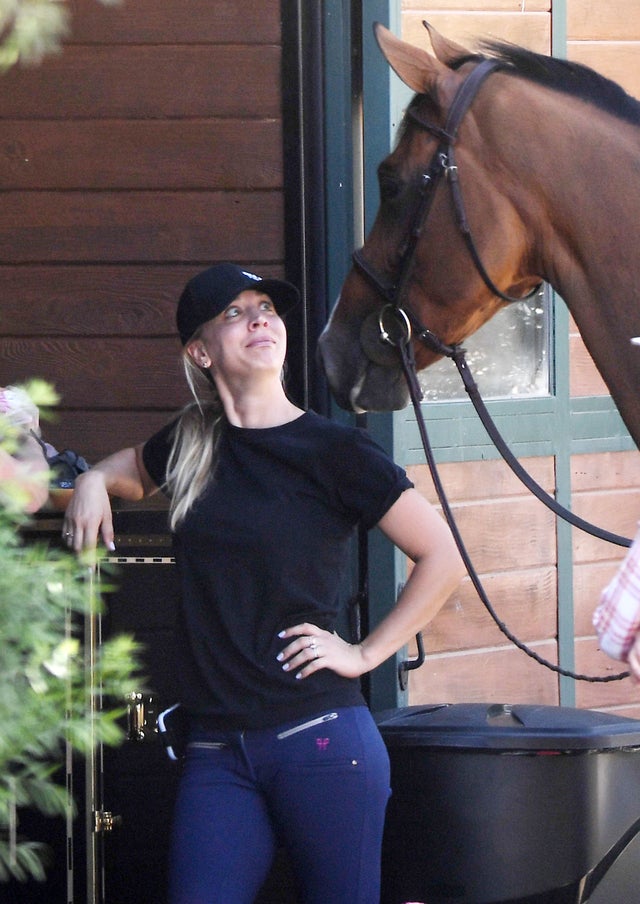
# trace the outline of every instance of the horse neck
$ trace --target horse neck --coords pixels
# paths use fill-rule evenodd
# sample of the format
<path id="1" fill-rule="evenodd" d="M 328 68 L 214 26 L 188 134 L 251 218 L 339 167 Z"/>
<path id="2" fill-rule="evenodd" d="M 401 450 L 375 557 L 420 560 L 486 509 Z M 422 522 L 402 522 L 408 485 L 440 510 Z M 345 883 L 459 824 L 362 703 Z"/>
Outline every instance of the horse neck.
<path id="1" fill-rule="evenodd" d="M 640 151 L 640 129 L 584 102 L 512 76 L 503 75 L 505 89 L 500 93 L 498 106 L 488 92 L 476 116 L 478 124 L 487 123 L 492 149 L 483 151 L 493 172 L 491 179 L 509 198 L 530 238 L 529 256 L 536 273 L 548 280 L 565 299 L 574 294 L 600 297 L 625 280 L 621 266 L 629 252 L 637 222 L 640 200 L 637 188 Z M 506 141 L 505 136 L 517 135 L 517 140 Z"/>
<path id="2" fill-rule="evenodd" d="M 511 90 L 500 96 L 500 109 L 488 109 L 488 91 L 483 105 L 494 140 L 493 179 L 517 211 L 529 243 L 528 260 L 532 274 L 547 280 L 568 305 L 585 343 L 603 377 L 636 444 L 640 444 L 640 406 L 637 401 L 640 378 L 640 350 L 630 347 L 630 337 L 638 334 L 640 268 L 636 264 L 635 236 L 640 209 L 639 172 L 640 148 L 640 128 L 616 118 L 588 104 L 511 77 Z M 503 141 L 504 135 L 518 135 L 518 143 Z M 482 123 L 482 108 L 478 107 L 477 122 Z"/>

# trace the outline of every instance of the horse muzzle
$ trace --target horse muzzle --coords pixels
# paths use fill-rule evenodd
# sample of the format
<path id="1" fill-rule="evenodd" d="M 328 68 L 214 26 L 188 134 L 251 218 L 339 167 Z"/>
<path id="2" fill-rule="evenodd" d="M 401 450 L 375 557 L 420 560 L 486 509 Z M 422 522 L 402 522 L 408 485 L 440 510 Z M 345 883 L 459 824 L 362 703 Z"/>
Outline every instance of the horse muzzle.
<path id="1" fill-rule="evenodd" d="M 404 408 L 408 402 L 408 393 L 402 371 L 399 351 L 381 336 L 377 312 L 364 319 L 358 329 L 353 322 L 348 329 L 334 321 L 329 323 L 320 337 L 318 345 L 318 362 L 323 369 L 336 402 L 344 409 L 361 412 L 368 411 L 389 411 Z"/>

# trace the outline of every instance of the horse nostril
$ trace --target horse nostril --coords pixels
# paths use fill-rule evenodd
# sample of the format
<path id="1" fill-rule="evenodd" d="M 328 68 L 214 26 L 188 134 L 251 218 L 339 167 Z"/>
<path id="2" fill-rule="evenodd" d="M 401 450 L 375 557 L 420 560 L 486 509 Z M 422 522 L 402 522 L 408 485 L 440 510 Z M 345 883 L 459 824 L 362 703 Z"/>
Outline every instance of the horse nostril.
<path id="1" fill-rule="evenodd" d="M 376 312 L 368 316 L 362 323 L 360 333 L 360 345 L 366 357 L 375 364 L 390 368 L 399 366 L 400 358 L 397 348 L 384 340 L 380 329 L 378 313 Z"/>

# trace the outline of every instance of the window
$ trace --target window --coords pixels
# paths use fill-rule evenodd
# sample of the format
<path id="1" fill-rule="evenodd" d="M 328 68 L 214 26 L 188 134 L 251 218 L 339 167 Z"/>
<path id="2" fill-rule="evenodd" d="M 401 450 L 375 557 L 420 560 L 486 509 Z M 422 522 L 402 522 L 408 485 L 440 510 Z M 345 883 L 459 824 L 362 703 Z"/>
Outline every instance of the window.
<path id="1" fill-rule="evenodd" d="M 484 398 L 514 398 L 547 396 L 550 390 L 549 364 L 551 289 L 545 284 L 538 294 L 530 300 L 516 303 L 504 308 L 463 344 L 469 369 L 481 393 Z M 457 369 L 452 361 L 445 359 L 423 370 L 420 375 L 420 383 L 426 401 L 458 400 L 467 396 Z"/>

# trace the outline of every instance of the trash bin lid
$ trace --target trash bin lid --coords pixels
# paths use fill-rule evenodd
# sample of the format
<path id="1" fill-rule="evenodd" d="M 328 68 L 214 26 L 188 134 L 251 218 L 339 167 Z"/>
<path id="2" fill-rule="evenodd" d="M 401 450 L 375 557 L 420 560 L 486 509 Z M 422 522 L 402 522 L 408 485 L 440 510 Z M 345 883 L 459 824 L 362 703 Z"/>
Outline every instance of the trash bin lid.
<path id="1" fill-rule="evenodd" d="M 474 749 L 536 751 L 600 750 L 627 747 L 640 747 L 640 720 L 623 717 L 591 710 L 545 705 L 526 704 L 461 703 L 410 706 L 375 714 L 376 721 L 387 746 L 410 747 L 470 748 Z"/>

